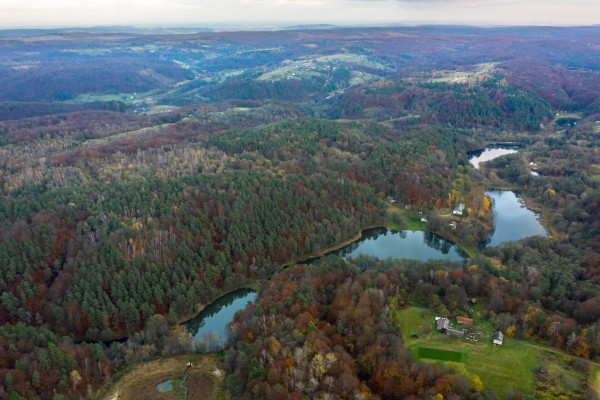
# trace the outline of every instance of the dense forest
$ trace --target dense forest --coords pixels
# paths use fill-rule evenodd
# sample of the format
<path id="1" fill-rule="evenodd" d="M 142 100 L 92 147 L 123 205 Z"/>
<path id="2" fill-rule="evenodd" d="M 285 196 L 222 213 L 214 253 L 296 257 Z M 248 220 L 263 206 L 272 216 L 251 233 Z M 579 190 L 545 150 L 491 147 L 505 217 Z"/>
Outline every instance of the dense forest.
<path id="1" fill-rule="evenodd" d="M 224 293 L 247 287 L 259 288 L 256 302 L 237 314 L 228 328 L 230 340 L 222 355 L 227 387 L 233 398 L 393 399 L 398 398 L 467 399 L 508 397 L 485 386 L 473 375 L 455 367 L 417 361 L 400 329 L 401 310 L 418 305 L 446 318 L 464 314 L 466 300 L 474 298 L 482 305 L 481 320 L 513 339 L 533 341 L 565 354 L 592 361 L 600 358 L 600 125 L 599 28 L 514 28 L 424 27 L 420 28 L 301 30 L 273 32 L 230 32 L 163 35 L 96 33 L 49 36 L 0 36 L 0 399 L 96 399 L 131 365 L 156 357 L 196 352 L 200 348 L 181 324 Z M 364 228 L 383 227 L 430 230 L 462 246 L 472 256 L 462 261 L 429 261 L 323 258 L 311 265 L 295 264 L 352 239 Z M 493 231 L 492 205 L 484 193 L 489 187 L 517 191 L 541 216 L 550 238 L 534 237 L 496 247 L 480 246 Z M 469 162 L 469 152 L 502 142 L 517 146 L 518 153 L 501 157 L 476 170 Z M 467 209 L 452 228 L 446 223 L 455 204 L 463 202 Z M 595 398 L 593 391 L 581 386 L 577 398 Z M 521 399 L 532 393 L 515 392 L 509 398 Z"/>

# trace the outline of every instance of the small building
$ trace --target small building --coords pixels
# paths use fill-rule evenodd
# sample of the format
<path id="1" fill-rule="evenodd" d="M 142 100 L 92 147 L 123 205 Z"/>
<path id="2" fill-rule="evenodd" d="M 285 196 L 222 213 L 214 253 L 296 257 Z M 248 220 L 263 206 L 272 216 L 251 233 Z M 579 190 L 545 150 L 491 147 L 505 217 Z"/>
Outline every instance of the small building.
<path id="1" fill-rule="evenodd" d="M 428 222 L 428 220 L 424 217 L 423 217 L 419 220 L 422 222 Z"/>
<path id="2" fill-rule="evenodd" d="M 459 203 L 454 206 L 453 211 L 452 210 L 453 215 L 457 215 L 462 216 L 466 206 L 465 205 L 464 203 Z"/>
<path id="3" fill-rule="evenodd" d="M 470 304 L 475 305 L 477 302 L 475 298 L 471 298 L 468 300 Z"/>
<path id="4" fill-rule="evenodd" d="M 387 197 L 386 195 L 386 200 L 391 203 L 395 203 L 396 201 L 392 196 L 388 195 Z"/>
<path id="5" fill-rule="evenodd" d="M 457 322 L 462 324 L 471 325 L 473 324 L 473 319 L 470 318 L 466 318 L 461 316 L 457 316 L 456 321 L 457 319 Z"/>
<path id="6" fill-rule="evenodd" d="M 452 229 L 456 229 L 457 227 L 457 223 L 455 221 L 451 221 L 449 224 L 449 225 Z"/>
<path id="7" fill-rule="evenodd" d="M 465 335 L 465 329 L 461 330 L 450 328 L 449 327 L 446 331 L 447 334 L 449 335 L 458 337 L 463 338 Z"/>
<path id="8" fill-rule="evenodd" d="M 503 342 L 504 335 L 503 334 L 501 331 L 497 331 L 494 333 L 493 340 L 493 345 L 497 347 L 502 346 Z"/>
<path id="9" fill-rule="evenodd" d="M 436 321 L 436 329 L 442 333 L 446 333 L 450 326 L 450 322 L 449 319 L 445 318 L 437 318 Z"/>

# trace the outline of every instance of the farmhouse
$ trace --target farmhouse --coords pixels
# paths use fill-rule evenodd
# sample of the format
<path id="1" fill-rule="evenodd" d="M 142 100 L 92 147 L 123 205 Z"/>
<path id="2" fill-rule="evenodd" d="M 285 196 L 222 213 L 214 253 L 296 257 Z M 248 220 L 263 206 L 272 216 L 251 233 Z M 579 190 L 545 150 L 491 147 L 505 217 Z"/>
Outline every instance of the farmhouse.
<path id="1" fill-rule="evenodd" d="M 501 331 L 497 331 L 494 333 L 493 340 L 493 345 L 499 347 L 497 346 L 502 346 L 503 342 L 504 335 L 503 334 Z"/>
<path id="2" fill-rule="evenodd" d="M 471 325 L 473 324 L 473 319 L 469 318 L 461 317 L 462 316 L 457 316 L 456 321 L 457 319 L 457 322 L 462 324 Z"/>
<path id="3" fill-rule="evenodd" d="M 442 333 L 446 333 L 450 326 L 450 321 L 446 318 L 437 318 L 436 321 L 437 326 L 437 330 L 441 332 Z"/>
<path id="4" fill-rule="evenodd" d="M 464 203 L 457 203 L 454 207 L 452 212 L 455 216 L 456 215 L 462 216 L 465 208 L 466 207 Z"/>

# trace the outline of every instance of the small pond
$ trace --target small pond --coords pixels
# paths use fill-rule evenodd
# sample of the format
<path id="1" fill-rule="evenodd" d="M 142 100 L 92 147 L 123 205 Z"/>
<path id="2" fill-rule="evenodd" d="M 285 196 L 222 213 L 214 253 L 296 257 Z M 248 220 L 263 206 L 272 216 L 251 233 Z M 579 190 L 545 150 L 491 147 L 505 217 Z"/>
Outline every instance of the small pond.
<path id="1" fill-rule="evenodd" d="M 490 161 L 494 159 L 504 155 L 517 153 L 518 149 L 514 147 L 487 147 L 484 149 L 470 152 L 466 153 L 468 154 L 470 164 L 474 166 L 474 168 L 479 169 L 480 167 L 480 163 Z"/>
<path id="2" fill-rule="evenodd" d="M 188 331 L 192 334 L 193 338 L 202 342 L 201 350 L 216 350 L 225 346 L 227 339 L 226 325 L 232 320 L 236 312 L 246 307 L 249 302 L 254 302 L 256 298 L 256 292 L 248 289 L 242 289 L 227 294 L 219 298 L 202 310 L 198 316 L 184 323 Z"/>
<path id="3" fill-rule="evenodd" d="M 513 241 L 536 235 L 548 236 L 548 233 L 538 220 L 540 216 L 531 210 L 527 209 L 523 200 L 511 191 L 487 191 L 486 194 L 491 200 L 493 205 L 494 229 L 490 238 L 482 245 L 496 246 L 511 241 Z"/>
<path id="4" fill-rule="evenodd" d="M 157 390 L 161 393 L 163 393 L 174 390 L 173 389 L 172 384 L 170 379 L 169 379 L 157 384 Z"/>
<path id="5" fill-rule="evenodd" d="M 328 253 L 344 257 L 356 257 L 361 254 L 375 256 L 381 259 L 391 258 L 400 259 L 405 258 L 426 261 L 430 259 L 437 259 L 460 260 L 469 257 L 458 246 L 431 232 L 413 231 L 398 231 L 385 228 L 374 228 L 363 231 L 360 239 L 338 250 Z M 318 261 L 318 258 L 306 261 L 305 263 L 312 263 Z"/>

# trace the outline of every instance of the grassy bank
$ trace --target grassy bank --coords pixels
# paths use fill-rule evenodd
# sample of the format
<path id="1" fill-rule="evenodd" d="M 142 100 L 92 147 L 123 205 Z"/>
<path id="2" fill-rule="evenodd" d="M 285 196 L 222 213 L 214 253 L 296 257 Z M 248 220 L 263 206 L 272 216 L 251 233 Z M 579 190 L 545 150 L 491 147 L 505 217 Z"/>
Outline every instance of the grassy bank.
<path id="1" fill-rule="evenodd" d="M 228 392 L 224 385 L 225 374 L 223 370 L 222 356 L 218 354 L 193 354 L 162 358 L 139 364 L 133 365 L 116 374 L 113 378 L 117 381 L 108 388 L 101 389 L 96 398 L 106 400 L 120 400 L 141 399 L 154 400 L 163 399 L 167 400 L 174 399 L 181 399 L 184 391 L 178 385 L 187 370 L 187 378 L 185 384 L 188 390 L 187 400 L 225 400 L 229 398 Z M 163 393 L 158 392 L 157 385 L 168 379 L 172 379 L 173 390 Z M 192 367 L 187 368 L 188 362 L 192 362 Z"/>

